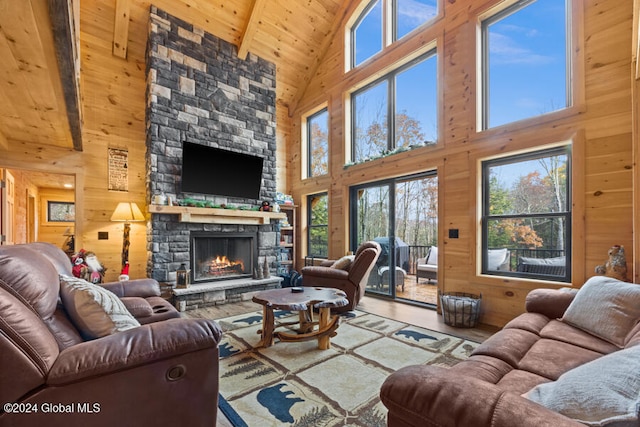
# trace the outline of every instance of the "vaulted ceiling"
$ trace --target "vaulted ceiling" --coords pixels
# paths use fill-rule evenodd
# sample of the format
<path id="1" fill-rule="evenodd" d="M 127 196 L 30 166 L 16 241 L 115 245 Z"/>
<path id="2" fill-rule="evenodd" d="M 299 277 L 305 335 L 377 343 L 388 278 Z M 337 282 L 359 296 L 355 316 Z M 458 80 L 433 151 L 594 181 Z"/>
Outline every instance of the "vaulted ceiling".
<path id="1" fill-rule="evenodd" d="M 74 36 L 58 37 L 62 31 L 52 27 L 60 16 L 74 16 L 73 7 L 94 8 L 91 13 L 108 15 L 99 18 L 112 27 L 114 55 L 126 57 L 127 44 L 137 37 L 136 43 L 145 43 L 140 34 L 130 34 L 129 26 L 130 21 L 147 22 L 150 4 L 148 0 L 25 0 L 0 0 L 0 146 L 0 150 L 13 142 L 28 142 L 82 150 L 81 135 L 73 130 L 79 125 L 78 106 L 74 104 L 74 95 L 67 92 L 74 87 L 73 67 L 77 72 L 83 65 L 74 64 L 74 53 L 69 53 L 67 44 Z M 250 52 L 277 64 L 277 104 L 291 111 L 295 108 L 328 49 L 330 43 L 344 21 L 350 0 L 157 0 L 152 3 L 164 10 L 237 46 L 239 56 L 244 57 Z M 75 19 L 87 15 L 76 10 Z M 73 33 L 75 23 L 72 19 L 69 27 Z M 83 94 L 75 98 L 80 105 Z M 78 28 L 82 33 L 82 20 Z"/>

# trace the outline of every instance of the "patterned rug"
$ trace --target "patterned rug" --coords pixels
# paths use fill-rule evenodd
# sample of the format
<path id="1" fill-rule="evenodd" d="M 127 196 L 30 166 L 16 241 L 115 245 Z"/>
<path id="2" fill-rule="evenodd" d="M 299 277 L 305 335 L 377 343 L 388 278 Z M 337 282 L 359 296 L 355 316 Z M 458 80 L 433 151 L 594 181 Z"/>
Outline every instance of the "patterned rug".
<path id="1" fill-rule="evenodd" d="M 387 376 L 402 367 L 415 364 L 433 364 L 449 367 L 466 358 L 478 344 L 470 341 L 359 311 L 351 318 L 343 317 L 335 337 L 331 338 L 331 350 L 317 350 L 317 340 L 295 343 L 277 342 L 269 348 L 254 349 L 260 338 L 262 311 L 217 320 L 225 332 L 220 348 L 220 393 L 248 426 L 364 426 L 369 427 L 386 426 L 386 409 L 379 400 L 380 387 Z M 282 321 L 297 319 L 298 315 L 287 311 L 276 311 L 276 318 Z"/>

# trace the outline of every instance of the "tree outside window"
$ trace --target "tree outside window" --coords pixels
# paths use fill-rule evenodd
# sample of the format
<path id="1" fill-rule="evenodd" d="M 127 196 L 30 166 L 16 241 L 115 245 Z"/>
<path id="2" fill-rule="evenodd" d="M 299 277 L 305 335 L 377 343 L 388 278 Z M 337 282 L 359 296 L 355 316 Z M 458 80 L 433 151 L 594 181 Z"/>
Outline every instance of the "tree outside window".
<path id="1" fill-rule="evenodd" d="M 567 147 L 483 162 L 483 238 L 484 244 L 482 273 L 540 278 L 559 281 L 568 281 L 570 277 L 571 213 L 570 192 L 570 158 Z M 505 254 L 509 259 L 497 259 L 498 254 Z"/>
<path id="2" fill-rule="evenodd" d="M 307 221 L 308 227 L 308 246 L 307 250 L 308 256 L 323 258 L 328 258 L 328 193 L 321 193 L 307 196 L 308 217 Z"/>
<path id="3" fill-rule="evenodd" d="M 521 0 L 483 21 L 481 25 L 482 43 L 482 86 L 483 90 L 482 129 L 487 129 L 524 119 L 541 115 L 566 108 L 571 105 L 571 96 L 569 82 L 571 81 L 570 52 L 570 43 L 568 19 L 568 9 L 570 1 L 548 0 Z"/>
<path id="4" fill-rule="evenodd" d="M 329 114 L 326 108 L 307 118 L 307 136 L 308 168 L 307 177 L 314 177 L 328 174 L 328 154 L 329 150 L 328 129 Z"/>
<path id="5" fill-rule="evenodd" d="M 352 162 L 357 163 L 373 159 L 419 146 L 435 144 L 437 140 L 437 56 L 433 50 L 417 59 L 395 70 L 378 80 L 352 94 Z"/>

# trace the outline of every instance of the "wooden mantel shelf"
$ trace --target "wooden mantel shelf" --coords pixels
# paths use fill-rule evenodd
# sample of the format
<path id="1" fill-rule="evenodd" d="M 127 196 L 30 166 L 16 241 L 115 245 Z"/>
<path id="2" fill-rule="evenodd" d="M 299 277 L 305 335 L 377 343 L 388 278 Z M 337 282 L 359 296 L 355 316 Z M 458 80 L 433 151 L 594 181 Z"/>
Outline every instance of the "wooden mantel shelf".
<path id="1" fill-rule="evenodd" d="M 238 224 L 253 225 L 270 224 L 271 220 L 278 220 L 287 218 L 285 213 L 267 212 L 248 210 L 239 210 L 215 208 L 207 208 L 176 206 L 150 205 L 148 209 L 150 213 L 161 214 L 179 215 L 179 222 L 198 223 L 229 224 Z"/>

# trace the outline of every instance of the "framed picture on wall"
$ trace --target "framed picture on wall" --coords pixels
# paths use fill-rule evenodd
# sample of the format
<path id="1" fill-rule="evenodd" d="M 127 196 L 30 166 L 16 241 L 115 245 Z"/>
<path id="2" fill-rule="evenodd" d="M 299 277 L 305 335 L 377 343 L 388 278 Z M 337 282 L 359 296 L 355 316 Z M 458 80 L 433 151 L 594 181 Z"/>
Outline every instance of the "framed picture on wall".
<path id="1" fill-rule="evenodd" d="M 75 222 L 75 203 L 71 202 L 53 201 L 47 201 L 47 222 Z"/>

